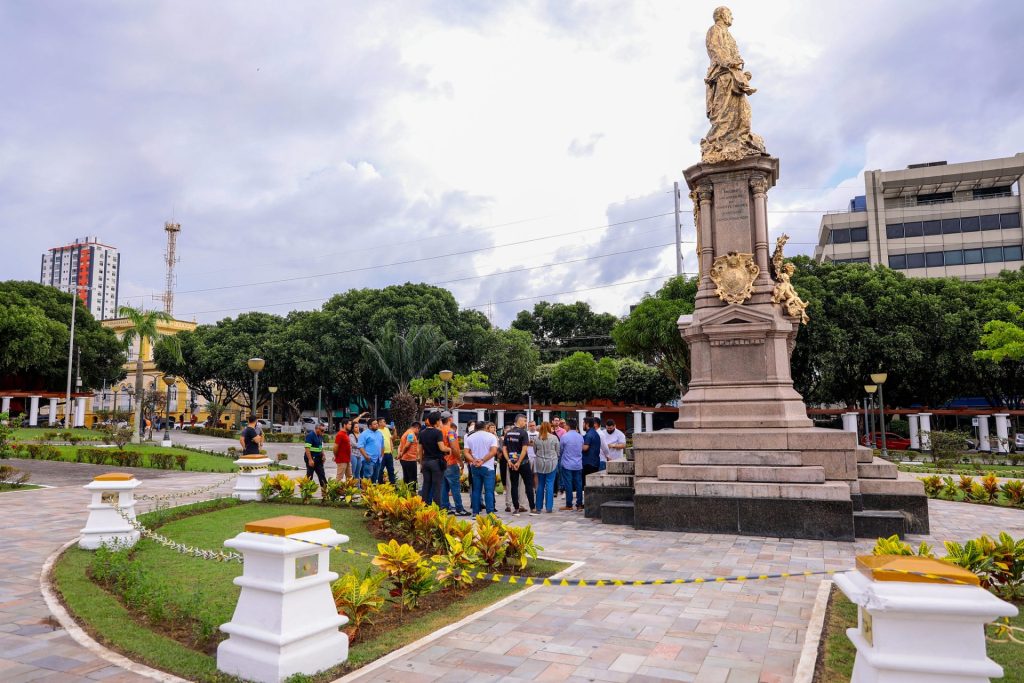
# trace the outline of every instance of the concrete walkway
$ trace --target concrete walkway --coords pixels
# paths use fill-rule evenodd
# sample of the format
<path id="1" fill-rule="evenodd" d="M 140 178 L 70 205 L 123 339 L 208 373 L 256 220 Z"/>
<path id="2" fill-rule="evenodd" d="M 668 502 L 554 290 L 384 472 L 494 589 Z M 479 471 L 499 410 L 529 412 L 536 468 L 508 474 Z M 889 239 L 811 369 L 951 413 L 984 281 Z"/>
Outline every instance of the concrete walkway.
<path id="1" fill-rule="evenodd" d="M 787 580 L 709 585 L 538 589 L 382 667 L 364 672 L 359 681 L 441 681 L 675 681 L 779 683 L 792 680 L 820 576 Z M 100 660 L 53 626 L 37 585 L 45 557 L 77 534 L 84 522 L 87 494 L 80 487 L 105 467 L 19 460 L 15 464 L 33 472 L 33 481 L 59 488 L 0 494 L 0 511 L 5 527 L 0 539 L 0 680 L 16 683 L 30 681 L 145 680 Z M 512 518 L 519 524 L 532 523 L 547 556 L 587 562 L 575 575 L 584 578 L 670 578 L 850 568 L 857 553 L 869 550 L 872 542 L 844 543 L 717 535 L 648 532 L 603 525 L 574 512 Z M 1005 530 L 1016 537 L 1024 535 L 1024 511 L 931 500 L 932 536 L 910 538 L 937 544 Z M 223 474 L 174 473 L 140 469 L 140 494 L 187 490 L 217 481 Z"/>

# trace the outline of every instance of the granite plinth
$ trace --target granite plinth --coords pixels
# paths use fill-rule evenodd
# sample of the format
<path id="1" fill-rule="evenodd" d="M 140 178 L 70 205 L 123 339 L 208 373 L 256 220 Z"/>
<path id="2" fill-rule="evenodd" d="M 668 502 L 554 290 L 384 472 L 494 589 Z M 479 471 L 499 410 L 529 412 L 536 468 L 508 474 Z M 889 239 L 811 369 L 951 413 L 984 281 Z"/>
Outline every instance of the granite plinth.
<path id="1" fill-rule="evenodd" d="M 639 529 L 733 534 L 840 541 L 854 541 L 853 502 L 834 500 L 779 499 L 656 495 L 638 494 L 634 497 L 635 515 L 635 527 Z"/>
<path id="2" fill-rule="evenodd" d="M 634 511 L 635 507 L 633 501 L 609 501 L 601 505 L 600 510 L 600 518 L 603 524 L 611 524 L 629 526 L 634 526 Z"/>
<path id="3" fill-rule="evenodd" d="M 880 494 L 862 493 L 861 497 L 864 510 L 894 510 L 901 511 L 906 515 L 907 533 L 926 535 L 930 533 L 930 528 L 928 506 L 928 498 L 923 495 Z"/>
<path id="4" fill-rule="evenodd" d="M 887 538 L 893 535 L 903 539 L 907 532 L 907 514 L 897 510 L 865 510 L 854 512 L 854 519 L 855 535 L 859 538 Z"/>
<path id="5" fill-rule="evenodd" d="M 584 515 L 589 518 L 601 518 L 601 506 L 605 503 L 614 501 L 629 502 L 633 500 L 634 490 L 633 486 L 593 486 L 588 483 L 584 499 Z"/>

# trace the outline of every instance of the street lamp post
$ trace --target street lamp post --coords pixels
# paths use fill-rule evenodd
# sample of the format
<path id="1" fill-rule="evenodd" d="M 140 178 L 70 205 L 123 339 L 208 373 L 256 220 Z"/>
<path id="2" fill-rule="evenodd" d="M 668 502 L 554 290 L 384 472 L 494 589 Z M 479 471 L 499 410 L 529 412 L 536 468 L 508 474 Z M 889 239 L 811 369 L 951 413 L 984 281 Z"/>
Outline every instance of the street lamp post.
<path id="1" fill-rule="evenodd" d="M 882 450 L 882 458 L 888 458 L 886 438 L 886 430 L 884 410 L 884 397 L 883 386 L 887 378 L 887 372 L 871 373 L 871 380 L 877 384 L 879 395 L 879 430 L 881 434 Z"/>
<path id="2" fill-rule="evenodd" d="M 868 395 L 865 399 L 866 420 L 869 433 L 866 445 L 874 449 L 876 444 L 873 413 L 874 405 L 874 395 L 877 390 L 877 385 L 865 385 L 864 390 Z"/>
<path id="3" fill-rule="evenodd" d="M 165 411 L 164 424 L 165 431 L 163 439 L 161 443 L 161 447 L 170 447 L 172 444 L 170 434 L 169 415 L 170 417 L 170 393 L 171 387 L 176 383 L 176 377 L 171 374 L 165 374 L 162 379 L 166 387 Z"/>
<path id="4" fill-rule="evenodd" d="M 129 403 L 128 412 L 131 413 L 133 405 L 134 386 L 130 384 L 122 385 L 122 390 L 129 395 Z"/>
<path id="5" fill-rule="evenodd" d="M 268 389 L 270 396 L 271 401 L 270 404 L 270 430 L 272 434 L 274 431 L 274 400 L 278 387 L 274 386 L 270 386 Z"/>
<path id="6" fill-rule="evenodd" d="M 444 382 L 444 395 L 445 409 L 449 410 L 449 383 L 453 377 L 453 372 L 450 370 L 443 370 L 439 372 L 439 378 Z"/>
<path id="7" fill-rule="evenodd" d="M 256 415 L 257 400 L 258 392 L 258 374 L 264 369 L 265 365 L 264 359 L 257 357 L 248 359 L 248 368 L 253 372 L 254 378 L 253 376 L 252 409 L 252 415 Z"/>

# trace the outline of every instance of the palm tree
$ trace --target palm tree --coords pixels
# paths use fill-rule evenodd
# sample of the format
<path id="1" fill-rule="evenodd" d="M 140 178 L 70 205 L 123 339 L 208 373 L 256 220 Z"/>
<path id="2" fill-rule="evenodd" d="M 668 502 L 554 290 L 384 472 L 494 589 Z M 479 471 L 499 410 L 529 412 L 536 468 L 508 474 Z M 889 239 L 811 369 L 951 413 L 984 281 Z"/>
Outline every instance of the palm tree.
<path id="1" fill-rule="evenodd" d="M 136 360 L 135 379 L 135 395 L 139 397 L 134 406 L 132 444 L 140 443 L 140 431 L 144 390 L 144 379 L 143 375 L 144 361 L 142 350 L 145 341 L 153 349 L 159 341 L 167 344 L 172 354 L 181 360 L 181 352 L 178 340 L 171 336 L 166 336 L 159 332 L 157 324 L 174 320 L 170 315 L 162 311 L 147 311 L 129 306 L 121 306 L 118 311 L 119 317 L 126 319 L 132 324 L 125 332 L 122 339 L 126 349 L 130 348 L 137 338 L 140 342 Z"/>
<path id="2" fill-rule="evenodd" d="M 423 325 L 410 327 L 406 332 L 398 332 L 392 321 L 385 326 L 376 343 L 362 336 L 364 357 L 391 382 L 395 384 L 397 391 L 392 398 L 392 416 L 397 430 L 402 433 L 414 419 L 418 404 L 416 400 L 409 392 L 409 386 L 411 381 L 432 371 L 440 364 L 449 350 L 454 346 L 454 342 L 446 339 L 436 325 Z"/>

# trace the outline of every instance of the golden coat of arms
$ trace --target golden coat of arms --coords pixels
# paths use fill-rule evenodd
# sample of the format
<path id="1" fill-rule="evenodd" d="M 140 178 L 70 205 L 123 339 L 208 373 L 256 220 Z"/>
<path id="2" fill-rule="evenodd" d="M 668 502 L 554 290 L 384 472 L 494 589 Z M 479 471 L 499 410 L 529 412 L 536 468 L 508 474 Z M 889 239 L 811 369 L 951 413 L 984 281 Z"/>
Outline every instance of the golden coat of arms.
<path id="1" fill-rule="evenodd" d="M 710 277 L 716 286 L 716 293 L 720 299 L 730 304 L 741 304 L 753 294 L 753 284 L 760 271 L 753 258 L 753 254 L 745 253 L 729 252 L 728 254 L 715 258 L 710 270 Z"/>

